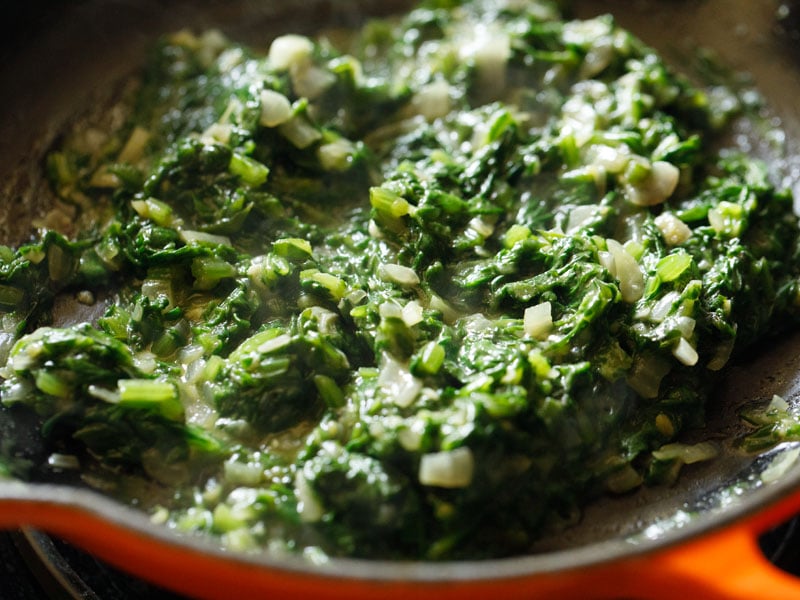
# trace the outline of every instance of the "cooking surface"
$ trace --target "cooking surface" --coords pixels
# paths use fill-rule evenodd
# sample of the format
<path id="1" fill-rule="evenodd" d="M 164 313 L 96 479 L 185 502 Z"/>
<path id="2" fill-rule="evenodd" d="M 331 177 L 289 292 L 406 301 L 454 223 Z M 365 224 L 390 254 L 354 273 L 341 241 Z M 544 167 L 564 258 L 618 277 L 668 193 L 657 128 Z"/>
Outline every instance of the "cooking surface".
<path id="1" fill-rule="evenodd" d="M 734 42 L 729 46 L 731 63 L 735 65 L 741 56 L 749 52 L 754 56 L 755 63 L 762 66 L 757 79 L 758 86 L 768 95 L 783 88 L 791 93 L 777 93 L 773 104 L 780 114 L 795 116 L 794 99 L 800 91 L 800 83 L 795 79 L 786 79 L 785 65 L 775 60 L 773 51 L 783 43 L 779 38 L 765 37 L 760 33 L 755 34 L 760 25 L 774 18 L 774 7 L 776 3 L 771 0 L 738 3 L 745 7 L 747 13 L 732 11 L 719 11 L 720 1 L 709 0 L 701 3 L 700 10 L 706 19 L 716 19 L 721 13 L 729 27 L 720 27 L 721 32 L 734 32 L 730 39 Z M 668 40 L 667 45 L 678 54 L 706 40 L 694 22 L 656 17 L 642 20 L 642 16 L 653 9 L 652 4 L 641 2 L 626 2 L 611 0 L 603 2 L 582 2 L 576 3 L 583 14 L 611 11 L 618 11 L 622 24 L 632 28 L 649 40 L 655 39 Z M 4 535 L 0 545 L 0 557 L 7 558 L 4 562 L 11 574 L 4 571 L 0 577 L 0 589 L 7 590 L 15 588 L 5 586 L 6 581 L 26 582 L 35 587 L 41 584 L 34 578 L 28 577 L 29 565 L 11 557 L 13 551 L 8 551 L 7 542 L 17 547 L 17 541 Z M 787 535 L 791 534 L 789 542 L 780 534 L 772 552 L 777 554 L 778 560 L 800 573 L 800 536 L 796 535 L 797 525 Z M 84 596 L 90 598 L 138 597 L 105 595 L 99 591 L 91 590 L 96 596 Z M 146 585 L 145 595 L 139 597 L 163 598 Z M 140 582 L 126 589 L 129 593 L 139 588 Z M 27 591 L 18 598 L 38 597 Z M 669 5 L 685 5 L 695 3 L 677 1 Z M 793 59 L 787 54 L 779 54 L 787 61 Z M 752 47 L 759 49 L 756 55 L 752 54 Z M 748 26 L 741 26 L 742 21 L 748 22 Z M 672 40 L 679 39 L 680 43 L 673 44 Z M 176 597 L 166 594 L 164 599 Z"/>

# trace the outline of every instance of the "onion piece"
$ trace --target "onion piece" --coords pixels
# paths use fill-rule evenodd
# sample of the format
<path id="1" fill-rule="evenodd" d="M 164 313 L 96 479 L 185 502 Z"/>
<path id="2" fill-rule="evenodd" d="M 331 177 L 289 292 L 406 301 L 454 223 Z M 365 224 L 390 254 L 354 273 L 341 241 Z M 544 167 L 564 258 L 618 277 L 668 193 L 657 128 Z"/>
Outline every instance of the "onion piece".
<path id="1" fill-rule="evenodd" d="M 692 231 L 690 227 L 675 215 L 671 213 L 666 212 L 657 216 L 654 221 L 668 246 L 676 246 L 684 243 L 691 237 Z"/>
<path id="2" fill-rule="evenodd" d="M 526 334 L 536 339 L 546 339 L 553 327 L 552 312 L 552 306 L 550 302 L 543 302 L 525 309 L 523 321 L 523 327 Z"/>
<path id="3" fill-rule="evenodd" d="M 390 282 L 409 287 L 418 285 L 420 281 L 419 277 L 413 269 L 394 263 L 385 263 L 379 266 L 379 276 L 385 281 Z"/>
<path id="4" fill-rule="evenodd" d="M 691 464 L 712 459 L 719 455 L 719 449 L 716 444 L 709 442 L 701 442 L 693 445 L 681 443 L 675 443 L 667 444 L 652 452 L 652 456 L 659 460 L 670 460 L 677 459 L 686 464 Z"/>
<path id="5" fill-rule="evenodd" d="M 644 292 L 644 276 L 638 264 L 632 255 L 626 251 L 624 247 L 618 242 L 612 239 L 607 239 L 606 242 L 608 249 L 613 258 L 613 263 L 614 267 L 612 274 L 619 280 L 622 297 L 625 302 L 629 303 L 633 303 L 639 300 L 642 296 Z"/>
<path id="6" fill-rule="evenodd" d="M 291 104 L 286 96 L 276 91 L 264 89 L 260 92 L 261 112 L 259 121 L 261 125 L 268 127 L 275 127 L 289 120 L 293 114 Z"/>
<path id="7" fill-rule="evenodd" d="M 695 348 L 682 336 L 672 350 L 672 354 L 683 364 L 687 366 L 694 366 L 698 361 L 699 357 Z"/>
<path id="8" fill-rule="evenodd" d="M 312 41 L 308 37 L 292 34 L 277 37 L 272 43 L 269 50 L 267 59 L 270 66 L 276 70 L 288 70 L 292 65 L 304 62 L 310 58 L 313 52 L 314 46 Z"/>
<path id="9" fill-rule="evenodd" d="M 447 488 L 460 488 L 467 487 L 472 481 L 474 470 L 474 457 L 469 447 L 460 447 L 450 451 L 431 453 L 422 455 L 419 468 L 419 480 L 421 484 L 426 485 Z"/>

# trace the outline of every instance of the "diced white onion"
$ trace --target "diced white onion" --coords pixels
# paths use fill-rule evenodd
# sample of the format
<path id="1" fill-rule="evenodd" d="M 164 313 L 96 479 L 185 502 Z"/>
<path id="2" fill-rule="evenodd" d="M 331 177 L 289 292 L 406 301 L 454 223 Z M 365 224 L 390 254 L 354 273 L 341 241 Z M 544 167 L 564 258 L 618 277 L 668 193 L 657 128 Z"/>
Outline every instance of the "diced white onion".
<path id="1" fill-rule="evenodd" d="M 261 109 L 260 124 L 266 127 L 275 127 L 287 121 L 292 117 L 293 113 L 290 101 L 287 97 L 280 93 L 272 90 L 265 89 L 260 92 Z"/>
<path id="2" fill-rule="evenodd" d="M 398 303 L 391 300 L 387 300 L 389 301 L 384 302 L 379 305 L 379 314 L 382 319 L 395 318 L 402 319 L 402 312 L 403 308 Z"/>
<path id="3" fill-rule="evenodd" d="M 244 51 L 240 48 L 229 48 L 220 53 L 217 59 L 217 65 L 220 71 L 224 73 L 230 72 L 234 68 L 243 62 L 245 58 Z"/>
<path id="4" fill-rule="evenodd" d="M 322 138 L 322 134 L 303 117 L 299 115 L 295 115 L 294 117 L 278 126 L 278 131 L 296 147 L 299 149 L 304 149 L 310 146 Z"/>
<path id="5" fill-rule="evenodd" d="M 573 96 L 562 106 L 563 121 L 562 134 L 573 136 L 578 147 L 583 147 L 589 140 L 596 129 L 598 116 L 594 106 L 587 100 L 581 97 Z"/>
<path id="6" fill-rule="evenodd" d="M 414 452 L 420 449 L 424 431 L 424 423 L 421 427 L 413 426 L 407 428 L 403 428 L 398 431 L 397 436 L 399 442 L 404 449 L 410 452 Z"/>
<path id="7" fill-rule="evenodd" d="M 733 341 L 731 340 L 722 343 L 718 346 L 713 357 L 711 359 L 706 366 L 709 370 L 717 371 L 723 368 L 727 363 L 732 353 L 734 345 Z"/>
<path id="8" fill-rule="evenodd" d="M 761 474 L 760 479 L 765 483 L 772 483 L 782 478 L 797 461 L 800 456 L 800 446 L 780 453 Z"/>
<path id="9" fill-rule="evenodd" d="M 374 220 L 370 219 L 368 226 L 368 232 L 371 237 L 375 239 L 383 239 L 384 235 L 380 228 Z"/>
<path id="10" fill-rule="evenodd" d="M 385 263 L 379 266 L 379 276 L 386 281 L 396 283 L 403 286 L 414 286 L 420 284 L 420 279 L 414 270 L 408 267 L 402 265 L 391 263 Z"/>
<path id="11" fill-rule="evenodd" d="M 418 396 L 422 388 L 422 381 L 412 375 L 406 366 L 389 357 L 385 357 L 384 363 L 378 377 L 378 384 L 385 394 L 398 406 L 402 408 L 410 406 Z"/>
<path id="12" fill-rule="evenodd" d="M 672 350 L 672 354 L 683 364 L 687 366 L 694 366 L 698 361 L 698 354 L 694 347 L 682 336 Z"/>
<path id="13" fill-rule="evenodd" d="M 126 143 L 123 147 L 116 160 L 121 163 L 136 164 L 143 156 L 145 147 L 151 136 L 147 130 L 137 125 L 133 130 Z"/>
<path id="14" fill-rule="evenodd" d="M 416 300 L 412 300 L 403 307 L 401 315 L 403 321 L 408 327 L 412 327 L 423 320 L 423 307 Z"/>
<path id="15" fill-rule="evenodd" d="M 476 68 L 477 82 L 477 87 L 484 96 L 495 97 L 506 87 L 507 63 L 511 55 L 511 41 L 508 34 L 498 28 L 481 25 L 471 32 L 470 38 L 465 40 L 459 47 L 460 57 L 463 61 L 473 60 Z"/>
<path id="16" fill-rule="evenodd" d="M 625 183 L 624 188 L 628 199 L 633 203 L 640 206 L 654 206 L 662 203 L 673 194 L 680 179 L 680 170 L 674 165 L 665 161 L 654 161 L 651 166 L 649 175 L 642 181 L 635 184 Z"/>
<path id="17" fill-rule="evenodd" d="M 587 148 L 586 153 L 586 161 L 591 164 L 603 167 L 609 173 L 618 174 L 627 166 L 631 153 L 629 147 L 624 144 L 617 146 L 611 146 L 603 144 L 596 144 Z"/>
<path id="18" fill-rule="evenodd" d="M 652 452 L 653 457 L 659 460 L 668 460 L 677 459 L 686 464 L 691 464 L 715 458 L 719 453 L 719 448 L 713 442 L 702 442 L 695 444 L 673 443 L 667 444 Z"/>
<path id="19" fill-rule="evenodd" d="M 299 35 L 290 34 L 278 37 L 272 42 L 268 54 L 268 61 L 271 68 L 278 70 L 285 70 L 294 65 L 308 60 L 313 52 L 313 42 L 307 37 Z"/>
<path id="20" fill-rule="evenodd" d="M 442 312 L 443 320 L 447 323 L 452 323 L 459 317 L 458 313 L 449 303 L 439 296 L 435 294 L 433 294 L 430 299 L 429 306 L 432 310 L 436 310 Z"/>
<path id="21" fill-rule="evenodd" d="M 553 328 L 552 311 L 552 307 L 550 302 L 544 302 L 527 308 L 524 313 L 523 326 L 525 333 L 537 339 L 545 339 Z"/>
<path id="22" fill-rule="evenodd" d="M 566 234 L 572 234 L 589 222 L 599 213 L 600 209 L 599 205 L 581 205 L 572 209 L 569 214 L 566 227 Z"/>
<path id="23" fill-rule="evenodd" d="M 694 318 L 682 315 L 676 318 L 676 327 L 681 333 L 683 337 L 688 339 L 693 335 L 696 324 L 696 320 Z"/>
<path id="24" fill-rule="evenodd" d="M 154 373 L 157 367 L 157 361 L 155 355 L 152 353 L 147 351 L 143 351 L 133 356 L 134 364 L 142 373 L 150 374 Z"/>
<path id="25" fill-rule="evenodd" d="M 76 470 L 80 468 L 80 462 L 77 456 L 70 454 L 52 453 L 48 458 L 48 465 L 57 469 L 67 469 Z"/>
<path id="26" fill-rule="evenodd" d="M 251 488 L 256 486 L 263 480 L 263 470 L 259 465 L 252 463 L 244 463 L 237 461 L 229 461 L 224 464 L 224 478 L 227 484 L 242 486 L 248 486 Z"/>
<path id="27" fill-rule="evenodd" d="M 447 488 L 460 488 L 467 487 L 472 481 L 474 470 L 474 460 L 471 450 L 467 447 L 461 447 L 450 451 L 422 454 L 419 470 L 419 480 L 421 484 L 426 485 Z"/>
<path id="28" fill-rule="evenodd" d="M 12 333 L 4 331 L 0 331 L 0 364 L 4 364 L 7 362 L 10 351 L 16 341 L 16 336 Z"/>
<path id="29" fill-rule="evenodd" d="M 311 63 L 310 61 L 306 61 L 293 64 L 290 68 L 290 74 L 294 91 L 298 96 L 313 100 L 319 97 L 330 87 L 336 82 L 336 77 L 331 72 Z"/>
<path id="30" fill-rule="evenodd" d="M 476 218 L 471 219 L 468 225 L 472 229 L 480 235 L 485 238 L 491 236 L 494 231 L 494 225 L 490 223 L 479 217 L 474 217 Z"/>
<path id="31" fill-rule="evenodd" d="M 320 521 L 324 513 L 324 509 L 318 500 L 314 492 L 301 472 L 298 472 L 295 481 L 295 493 L 298 501 L 297 508 L 301 521 L 308 523 Z"/>
<path id="32" fill-rule="evenodd" d="M 412 99 L 411 106 L 416 113 L 421 115 L 428 121 L 432 121 L 438 118 L 443 117 L 449 113 L 452 107 L 451 98 L 451 87 L 447 81 L 440 79 L 426 85 L 422 86 Z"/>
<path id="33" fill-rule="evenodd" d="M 640 267 L 632 255 L 626 251 L 624 247 L 618 242 L 612 239 L 606 239 L 607 247 L 614 260 L 614 269 L 612 273 L 619 280 L 622 297 L 625 302 L 629 303 L 633 303 L 637 301 L 642 297 L 644 290 L 644 277 Z"/>
<path id="34" fill-rule="evenodd" d="M 205 130 L 201 136 L 201 141 L 208 144 L 219 142 L 224 144 L 228 144 L 234 127 L 228 123 L 213 123 Z"/>
<path id="35" fill-rule="evenodd" d="M 317 155 L 323 168 L 327 171 L 345 171 L 350 167 L 355 150 L 354 144 L 349 140 L 345 138 L 339 138 L 330 143 L 322 144 L 317 151 Z"/>
<path id="36" fill-rule="evenodd" d="M 657 216 L 654 221 L 668 246 L 676 246 L 684 243 L 691 237 L 692 231 L 688 225 L 672 213 L 665 212 Z"/>
<path id="37" fill-rule="evenodd" d="M 631 369 L 627 378 L 627 383 L 640 395 L 645 398 L 654 398 L 657 396 L 661 381 L 665 375 L 669 372 L 670 366 L 669 362 L 657 356 L 643 356 L 636 359 Z"/>
<path id="38" fill-rule="evenodd" d="M 673 306 L 680 298 L 680 294 L 676 291 L 670 291 L 657 301 L 651 310 L 649 316 L 652 321 L 661 322 L 667 317 Z"/>
<path id="39" fill-rule="evenodd" d="M 212 234 L 204 232 L 191 230 L 179 230 L 179 238 L 187 245 L 201 244 L 220 245 L 231 246 L 231 241 L 229 237 L 225 236 Z"/>
<path id="40" fill-rule="evenodd" d="M 772 411 L 785 412 L 789 410 L 790 406 L 781 396 L 777 395 L 773 395 L 772 399 L 767 407 L 768 412 Z"/>
<path id="41" fill-rule="evenodd" d="M 87 390 L 88 394 L 95 398 L 96 398 L 111 404 L 117 404 L 120 399 L 118 391 L 105 388 L 93 384 L 88 386 Z"/>

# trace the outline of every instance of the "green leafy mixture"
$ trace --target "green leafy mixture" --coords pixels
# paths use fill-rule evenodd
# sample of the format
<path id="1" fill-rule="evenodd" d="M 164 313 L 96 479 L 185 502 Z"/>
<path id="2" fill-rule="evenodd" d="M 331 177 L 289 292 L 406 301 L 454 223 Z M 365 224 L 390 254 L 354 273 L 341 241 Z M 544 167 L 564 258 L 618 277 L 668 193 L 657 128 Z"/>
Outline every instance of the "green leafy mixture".
<path id="1" fill-rule="evenodd" d="M 0 248 L 0 354 L 4 411 L 35 411 L 56 465 L 78 465 L 89 484 L 135 503 L 171 528 L 215 535 L 229 548 L 365 557 L 459 559 L 524 553 L 543 535 L 571 523 L 594 496 L 674 481 L 682 464 L 715 456 L 713 443 L 681 444 L 680 433 L 703 426 L 705 400 L 716 375 L 736 352 L 793 319 L 798 309 L 798 228 L 790 194 L 774 189 L 763 166 L 731 149 L 717 152 L 721 133 L 742 104 L 732 92 L 696 88 L 667 68 L 655 52 L 606 17 L 566 22 L 550 2 L 428 0 L 397 21 L 371 21 L 344 43 L 287 34 L 274 40 L 265 56 L 231 44 L 217 32 L 173 34 L 154 49 L 137 88 L 103 129 L 82 127 L 69 134 L 46 162 L 59 205 L 41 224 L 39 237 L 18 249 Z M 53 301 L 65 296 L 107 308 L 93 323 L 57 324 L 51 320 Z M 55 232 L 60 221 L 75 224 L 75 236 Z"/>

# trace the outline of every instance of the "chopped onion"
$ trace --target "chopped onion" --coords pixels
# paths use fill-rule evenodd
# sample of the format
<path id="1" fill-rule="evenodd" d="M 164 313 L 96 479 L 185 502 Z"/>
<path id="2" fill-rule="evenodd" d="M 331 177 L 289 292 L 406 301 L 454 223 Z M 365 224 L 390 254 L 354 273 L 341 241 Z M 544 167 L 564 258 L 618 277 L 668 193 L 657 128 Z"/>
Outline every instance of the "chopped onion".
<path id="1" fill-rule="evenodd" d="M 419 480 L 421 484 L 426 485 L 447 488 L 460 488 L 467 487 L 472 481 L 474 469 L 474 459 L 471 450 L 467 447 L 461 447 L 450 451 L 422 454 L 419 470 Z"/>
<path id="2" fill-rule="evenodd" d="M 300 517 L 301 521 L 308 523 L 320 521 L 324 513 L 324 508 L 320 503 L 311 487 L 301 472 L 298 472 L 295 481 L 295 493 L 297 500 L 297 510 Z"/>
<path id="3" fill-rule="evenodd" d="M 459 317 L 457 310 L 452 307 L 449 303 L 439 296 L 435 294 L 433 294 L 430 299 L 429 306 L 432 310 L 436 310 L 442 313 L 443 319 L 446 323 L 452 323 Z"/>
<path id="4" fill-rule="evenodd" d="M 718 346 L 714 355 L 705 367 L 710 370 L 717 371 L 723 368 L 727 363 L 732 353 L 734 346 L 733 340 L 729 340 L 722 343 Z"/>
<path id="5" fill-rule="evenodd" d="M 301 115 L 295 115 L 294 117 L 278 126 L 279 132 L 295 146 L 299 149 L 305 149 L 318 141 L 322 138 L 322 134 L 314 127 Z"/>
<path id="6" fill-rule="evenodd" d="M 420 88 L 411 101 L 411 105 L 415 112 L 421 115 L 428 121 L 432 121 L 438 118 L 443 117 L 449 113 L 452 107 L 451 97 L 450 99 L 451 89 L 450 84 L 444 80 L 437 80 Z"/>
<path id="7" fill-rule="evenodd" d="M 686 464 L 691 464 L 715 458 L 719 453 L 719 449 L 716 444 L 709 442 L 701 442 L 693 445 L 681 443 L 675 443 L 667 444 L 652 452 L 653 457 L 659 460 L 670 460 L 677 459 Z"/>
<path id="8" fill-rule="evenodd" d="M 420 283 L 420 279 L 414 270 L 408 267 L 402 265 L 391 263 L 385 263 L 379 266 L 379 275 L 386 281 L 396 283 L 403 286 L 415 286 Z"/>
<path id="9" fill-rule="evenodd" d="M 784 412 L 788 412 L 790 405 L 781 396 L 777 395 L 773 395 L 772 399 L 767 407 L 767 412 L 773 411 Z"/>
<path id="10" fill-rule="evenodd" d="M 776 456 L 767 468 L 759 475 L 763 483 L 772 483 L 782 478 L 797 461 L 800 456 L 800 447 L 796 447 L 783 452 Z"/>
<path id="11" fill-rule="evenodd" d="M 694 366 L 698 361 L 699 356 L 694 347 L 682 336 L 672 350 L 672 354 L 683 364 L 687 366 Z"/>
<path id="12" fill-rule="evenodd" d="M 654 221 L 668 246 L 676 246 L 684 243 L 691 237 L 692 231 L 690 227 L 680 219 L 672 213 L 664 212 L 656 217 Z"/>
<path id="13" fill-rule="evenodd" d="M 76 470 L 80 468 L 80 462 L 76 455 L 69 454 L 53 453 L 48 458 L 48 465 L 57 469 L 67 469 Z"/>
<path id="14" fill-rule="evenodd" d="M 412 327 L 423 320 L 423 307 L 415 299 L 403 306 L 401 317 L 404 322 L 408 327 Z"/>
<path id="15" fill-rule="evenodd" d="M 670 368 L 669 362 L 656 355 L 651 355 L 647 356 L 641 356 L 636 359 L 628 375 L 627 380 L 628 384 L 640 395 L 644 398 L 653 398 L 657 397 L 661 381 L 665 375 L 669 372 Z"/>
<path id="16" fill-rule="evenodd" d="M 387 396 L 398 406 L 402 408 L 410 406 L 418 396 L 422 388 L 422 381 L 412 375 L 406 366 L 387 356 L 381 369 L 378 379 L 378 384 Z"/>
<path id="17" fill-rule="evenodd" d="M 550 302 L 544 302 L 527 308 L 524 313 L 523 325 L 525 333 L 536 339 L 545 339 L 553 328 L 552 311 L 552 307 Z"/>
<path id="18" fill-rule="evenodd" d="M 471 219 L 468 225 L 469 227 L 480 235 L 485 238 L 490 237 L 494 231 L 494 225 L 479 217 L 474 217 L 476 218 Z"/>
<path id="19" fill-rule="evenodd" d="M 307 37 L 299 35 L 290 34 L 278 37 L 272 42 L 268 54 L 268 61 L 271 68 L 278 70 L 284 70 L 289 69 L 292 65 L 304 62 L 310 58 L 313 52 L 314 46 L 312 41 Z"/>
<path id="20" fill-rule="evenodd" d="M 488 97 L 496 97 L 506 87 L 507 65 L 508 61 L 511 56 L 511 40 L 507 33 L 495 27 L 480 26 L 475 29 L 470 38 L 460 45 L 460 58 L 465 61 L 474 60 L 477 78 L 476 88 Z"/>
<path id="21" fill-rule="evenodd" d="M 309 61 L 294 63 L 290 68 L 290 73 L 293 87 L 295 92 L 298 96 L 313 100 L 319 97 L 330 87 L 336 82 L 336 77 L 331 72 L 313 64 Z"/>
<path id="22" fill-rule="evenodd" d="M 217 245 L 232 246 L 231 241 L 229 237 L 225 236 L 206 233 L 206 232 L 190 230 L 180 230 L 179 237 L 186 245 Z"/>
<path id="23" fill-rule="evenodd" d="M 355 145 L 349 140 L 345 138 L 340 138 L 329 143 L 322 144 L 317 151 L 317 155 L 323 168 L 327 171 L 345 171 L 353 164 L 353 156 L 356 151 Z"/>
<path id="24" fill-rule="evenodd" d="M 402 319 L 402 312 L 403 308 L 396 302 L 392 300 L 387 300 L 379 305 L 379 314 L 382 319 L 395 318 Z"/>
<path id="25" fill-rule="evenodd" d="M 694 318 L 682 315 L 677 317 L 675 322 L 676 324 L 676 329 L 681 332 L 682 336 L 688 339 L 693 335 L 696 324 L 696 320 Z"/>
<path id="26" fill-rule="evenodd" d="M 244 463 L 233 460 L 224 463 L 224 477 L 226 484 L 233 485 L 254 487 L 261 483 L 263 476 L 263 469 L 260 465 L 253 463 Z"/>
<path id="27" fill-rule="evenodd" d="M 87 391 L 90 396 L 111 404 L 115 404 L 119 403 L 120 397 L 119 392 L 115 390 L 111 390 L 93 384 L 88 386 Z"/>
<path id="28" fill-rule="evenodd" d="M 228 145 L 233 131 L 233 126 L 228 123 L 213 123 L 204 131 L 200 140 L 207 144 L 212 144 L 216 142 Z"/>
<path id="29" fill-rule="evenodd" d="M 680 298 L 680 294 L 676 291 L 670 291 L 657 301 L 651 310 L 649 316 L 652 321 L 661 322 L 668 316 L 673 306 Z"/>
<path id="30" fill-rule="evenodd" d="M 628 163 L 631 153 L 629 147 L 624 144 L 617 146 L 612 146 L 604 144 L 596 144 L 589 146 L 586 150 L 586 159 L 588 163 L 602 167 L 609 173 L 615 174 L 622 172 Z"/>
<path id="31" fill-rule="evenodd" d="M 278 92 L 271 90 L 262 90 L 260 94 L 261 107 L 260 124 L 267 127 L 275 127 L 289 120 L 293 114 L 291 104 L 286 96 Z"/>
<path id="32" fill-rule="evenodd" d="M 650 167 L 649 173 L 640 181 L 633 183 L 625 183 L 624 188 L 628 198 L 633 203 L 640 206 L 651 206 L 660 204 L 670 197 L 676 188 L 680 177 L 680 170 L 674 165 L 665 161 L 654 161 Z"/>
<path id="33" fill-rule="evenodd" d="M 138 162 L 142 158 L 146 146 L 151 136 L 150 132 L 140 126 L 136 126 L 131 133 L 125 145 L 124 145 L 117 158 L 117 162 L 133 164 Z"/>
<path id="34" fill-rule="evenodd" d="M 625 302 L 629 303 L 633 303 L 639 300 L 642 296 L 644 292 L 644 277 L 640 267 L 632 255 L 626 251 L 624 247 L 618 242 L 612 239 L 607 239 L 606 242 L 608 249 L 613 258 L 614 267 L 612 274 L 619 280 L 622 297 Z"/>
<path id="35" fill-rule="evenodd" d="M 566 227 L 566 233 L 569 234 L 575 233 L 579 229 L 588 223 L 599 213 L 600 209 L 599 205 L 582 205 L 574 208 L 570 211 Z"/>

